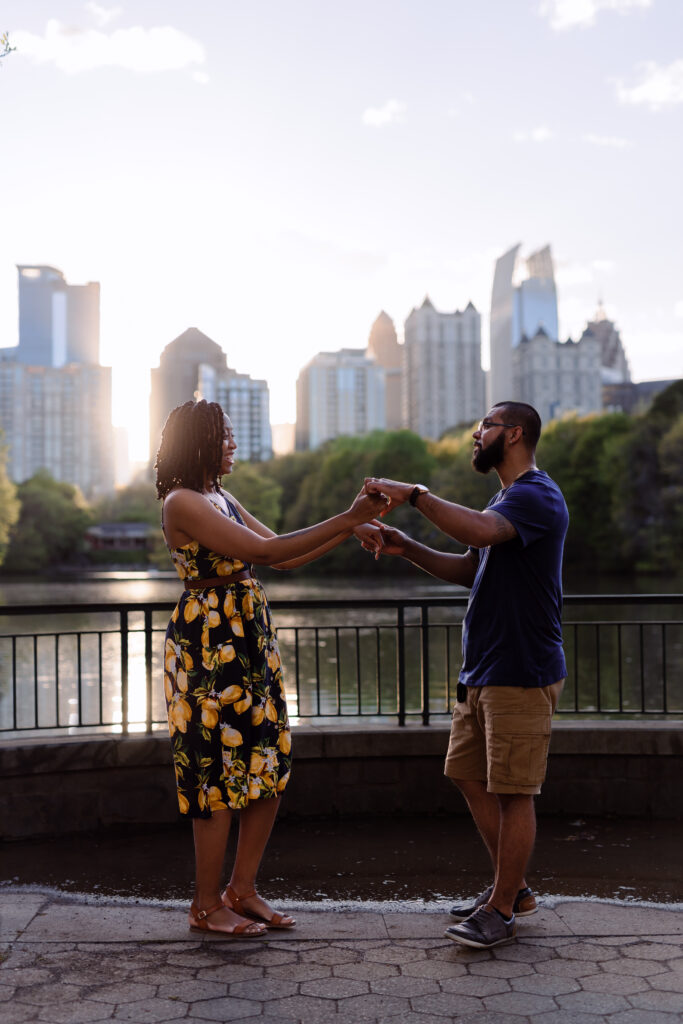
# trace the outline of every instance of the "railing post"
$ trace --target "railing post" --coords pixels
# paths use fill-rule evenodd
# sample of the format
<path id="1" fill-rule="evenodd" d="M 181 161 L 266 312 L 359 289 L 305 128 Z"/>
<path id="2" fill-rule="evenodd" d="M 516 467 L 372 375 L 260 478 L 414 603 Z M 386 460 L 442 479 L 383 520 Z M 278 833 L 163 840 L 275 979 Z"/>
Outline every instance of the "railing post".
<path id="1" fill-rule="evenodd" d="M 405 645 L 405 634 L 404 611 L 403 606 L 399 606 L 397 610 L 397 688 L 398 722 L 399 726 L 405 726 L 406 712 Z"/>
<path id="2" fill-rule="evenodd" d="M 421 604 L 421 691 L 422 713 L 422 721 L 425 726 L 429 724 L 430 714 L 430 682 L 429 673 L 430 669 L 429 660 L 429 612 L 427 604 Z"/>
<path id="3" fill-rule="evenodd" d="M 127 735 L 128 731 L 129 699 L 128 685 L 129 681 L 128 674 L 128 612 L 124 609 L 119 612 L 120 622 L 121 644 L 121 718 L 122 734 Z"/>
<path id="4" fill-rule="evenodd" d="M 152 649 L 152 613 L 150 609 L 146 609 L 144 613 L 145 653 L 146 702 L 146 730 L 147 734 L 151 734 L 152 730 L 152 714 L 153 692 L 152 667 L 153 652 Z"/>

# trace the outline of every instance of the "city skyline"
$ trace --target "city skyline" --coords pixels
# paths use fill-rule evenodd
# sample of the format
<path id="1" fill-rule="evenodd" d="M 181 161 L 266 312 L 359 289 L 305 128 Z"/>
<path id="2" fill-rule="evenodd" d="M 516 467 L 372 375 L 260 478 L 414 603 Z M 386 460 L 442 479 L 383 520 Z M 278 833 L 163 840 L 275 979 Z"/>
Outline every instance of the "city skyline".
<path id="1" fill-rule="evenodd" d="M 17 343 L 16 264 L 54 264 L 73 282 L 101 281 L 102 363 L 113 366 L 115 424 L 129 424 L 133 459 L 146 447 L 149 371 L 168 342 L 191 326 L 220 341 L 236 371 L 270 380 L 272 422 L 294 420 L 296 374 L 319 351 L 363 346 L 379 310 L 386 310 L 399 328 L 427 294 L 439 309 L 464 308 L 470 300 L 483 315 L 483 352 L 487 364 L 488 318 L 495 259 L 521 241 L 526 254 L 550 244 L 555 258 L 560 338 L 579 337 L 601 301 L 620 330 L 635 380 L 683 376 L 683 285 L 676 239 L 681 228 L 680 192 L 683 8 L 672 0 L 537 0 L 512 4 L 485 0 L 478 6 L 429 0 L 420 6 L 349 2 L 343 15 L 302 0 L 245 10 L 232 4 L 189 9 L 177 2 L 111 6 L 72 2 L 20 4 L 13 0 L 3 10 L 14 51 L 2 64 L 0 96 L 9 159 L 3 164 L 3 243 L 0 252 L 0 346 Z"/>

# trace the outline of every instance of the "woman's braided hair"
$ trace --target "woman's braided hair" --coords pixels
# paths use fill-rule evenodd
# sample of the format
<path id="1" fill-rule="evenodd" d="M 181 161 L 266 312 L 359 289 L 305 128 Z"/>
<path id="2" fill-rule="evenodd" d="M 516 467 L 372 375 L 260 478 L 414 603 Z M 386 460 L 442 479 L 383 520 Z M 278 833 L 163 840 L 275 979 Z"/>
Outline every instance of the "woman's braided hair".
<path id="1" fill-rule="evenodd" d="M 215 490 L 219 490 L 224 436 L 224 412 L 218 403 L 201 400 L 197 402 L 189 401 L 175 408 L 169 415 L 163 428 L 161 441 L 155 463 L 157 497 L 163 499 L 173 488 L 180 487 L 202 492 L 208 482 Z"/>

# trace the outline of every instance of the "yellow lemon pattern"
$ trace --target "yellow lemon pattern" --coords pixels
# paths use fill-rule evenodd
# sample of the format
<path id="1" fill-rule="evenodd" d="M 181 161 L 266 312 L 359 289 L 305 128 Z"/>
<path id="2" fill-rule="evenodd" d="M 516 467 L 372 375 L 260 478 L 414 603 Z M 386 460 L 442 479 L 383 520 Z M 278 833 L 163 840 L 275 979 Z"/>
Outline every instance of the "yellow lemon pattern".
<path id="1" fill-rule="evenodd" d="M 210 817 L 214 810 L 244 808 L 251 800 L 277 797 L 287 785 L 291 768 L 291 737 L 284 692 L 281 659 L 266 597 L 257 579 L 250 578 L 227 585 L 183 592 L 167 628 L 164 652 L 164 685 L 180 812 L 191 817 Z M 241 561 L 209 550 L 195 542 L 171 550 L 171 558 L 181 579 L 204 579 L 239 572 L 248 567 Z M 227 500 L 230 518 L 242 523 L 238 510 Z M 225 515 L 225 509 L 217 499 L 214 506 Z"/>

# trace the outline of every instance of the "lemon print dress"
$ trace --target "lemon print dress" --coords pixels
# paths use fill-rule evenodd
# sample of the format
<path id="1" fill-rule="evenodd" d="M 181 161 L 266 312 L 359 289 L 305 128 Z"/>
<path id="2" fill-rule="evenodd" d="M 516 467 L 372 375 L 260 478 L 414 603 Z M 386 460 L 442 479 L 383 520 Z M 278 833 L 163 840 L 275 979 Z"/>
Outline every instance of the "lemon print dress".
<path id="1" fill-rule="evenodd" d="M 226 585 L 184 591 L 173 613 L 166 632 L 164 662 L 164 682 L 180 812 L 191 817 L 209 818 L 214 810 L 245 808 L 251 800 L 278 797 L 288 782 L 291 764 L 291 741 L 279 650 L 265 594 L 259 582 L 252 577 Z M 235 573 L 251 568 L 241 561 L 209 550 L 196 542 L 169 550 L 181 580 L 204 579 Z M 227 512 L 218 499 L 210 499 L 218 511 L 243 524 L 237 508 L 226 498 Z"/>

